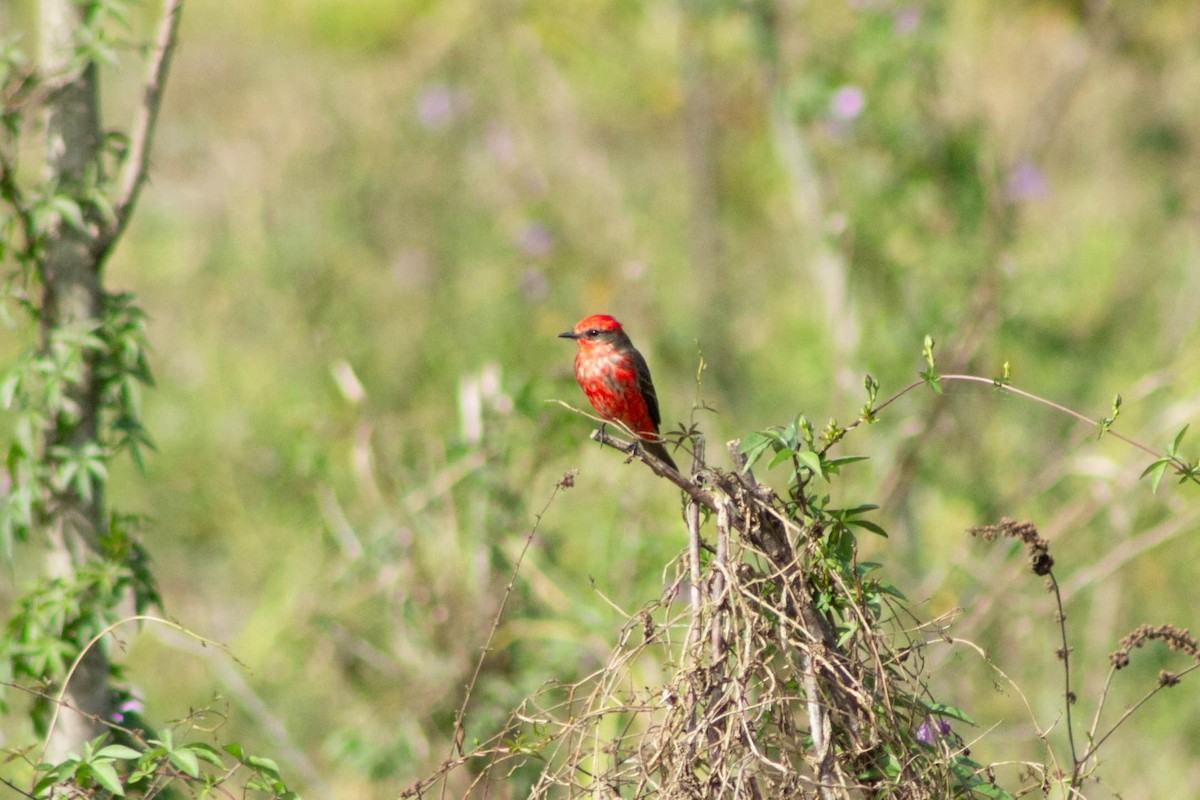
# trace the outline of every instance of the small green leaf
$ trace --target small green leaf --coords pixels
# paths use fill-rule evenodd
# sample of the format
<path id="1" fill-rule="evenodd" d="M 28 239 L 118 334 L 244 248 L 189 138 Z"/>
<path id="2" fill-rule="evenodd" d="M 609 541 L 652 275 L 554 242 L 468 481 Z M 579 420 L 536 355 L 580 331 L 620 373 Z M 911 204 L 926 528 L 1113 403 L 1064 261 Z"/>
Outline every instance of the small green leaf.
<path id="1" fill-rule="evenodd" d="M 768 469 L 772 468 L 785 461 L 789 460 L 794 455 L 793 451 L 787 449 L 783 449 L 776 453 L 769 463 L 768 465 Z"/>
<path id="2" fill-rule="evenodd" d="M 1143 478 L 1151 474 L 1152 493 L 1156 494 L 1161 478 L 1172 461 L 1168 458 L 1160 458 L 1151 463 L 1141 474 L 1138 478 Z"/>
<path id="3" fill-rule="evenodd" d="M 827 469 L 831 472 L 836 472 L 839 467 L 846 465 L 863 461 L 869 460 L 868 456 L 845 456 L 826 460 Z"/>
<path id="4" fill-rule="evenodd" d="M 73 199 L 62 195 L 52 198 L 50 205 L 68 225 L 77 231 L 84 232 L 86 228 L 80 205 Z"/>
<path id="5" fill-rule="evenodd" d="M 277 779 L 280 778 L 280 773 L 279 768 L 276 762 L 269 758 L 256 756 L 251 756 L 245 759 L 245 763 L 262 773 L 269 775 Z"/>
<path id="6" fill-rule="evenodd" d="M 757 461 L 772 443 L 772 439 L 762 432 L 755 432 L 750 434 L 743 440 L 740 448 L 742 453 L 746 455 L 746 463 L 745 470 L 749 470 Z"/>
<path id="7" fill-rule="evenodd" d="M 979 780 L 971 784 L 971 791 L 978 795 L 995 800 L 1014 800 L 1014 796 L 1002 788 L 995 784 L 985 781 Z"/>
<path id="8" fill-rule="evenodd" d="M 103 192 L 97 191 L 93 191 L 87 198 L 90 205 L 98 211 L 108 225 L 114 225 L 116 222 L 116 216 L 112 205 L 107 196 Z"/>
<path id="9" fill-rule="evenodd" d="M 11 408 L 20 388 L 23 376 L 22 371 L 18 368 L 9 371 L 0 382 L 0 406 L 6 410 Z"/>
<path id="10" fill-rule="evenodd" d="M 121 745 L 110 745 L 103 748 L 95 754 L 97 758 L 109 758 L 121 760 L 135 760 L 141 757 L 142 753 L 129 747 Z"/>
<path id="11" fill-rule="evenodd" d="M 124 796 L 125 793 L 118 776 L 115 770 L 109 762 L 93 762 L 85 766 L 88 773 L 104 788 L 113 794 L 119 796 Z"/>
<path id="12" fill-rule="evenodd" d="M 219 751 L 214 747 L 204 742 L 193 742 L 185 745 L 181 748 L 193 752 L 197 758 L 214 766 L 223 768 L 225 763 L 221 756 Z"/>
<path id="13" fill-rule="evenodd" d="M 1190 425 L 1190 423 L 1184 426 L 1178 433 L 1167 450 L 1169 455 L 1174 456 L 1178 454 L 1180 443 L 1187 432 Z"/>
<path id="14" fill-rule="evenodd" d="M 857 519 L 847 519 L 846 524 L 864 529 L 883 537 L 888 538 L 887 532 L 877 524 L 867 520 Z"/>
<path id="15" fill-rule="evenodd" d="M 196 753 L 184 748 L 179 748 L 170 753 L 169 758 L 170 762 L 183 772 L 188 775 L 194 778 L 199 776 L 199 765 Z"/>
<path id="16" fill-rule="evenodd" d="M 938 715 L 951 718 L 968 724 L 977 727 L 977 723 L 965 712 L 955 707 L 934 701 L 930 701 L 922 700 L 921 703 L 928 712 Z"/>
<path id="17" fill-rule="evenodd" d="M 806 468 L 815 475 L 820 475 L 823 477 L 827 477 L 820 458 L 819 454 L 810 450 L 805 450 L 796 453 L 796 457 L 801 466 Z"/>

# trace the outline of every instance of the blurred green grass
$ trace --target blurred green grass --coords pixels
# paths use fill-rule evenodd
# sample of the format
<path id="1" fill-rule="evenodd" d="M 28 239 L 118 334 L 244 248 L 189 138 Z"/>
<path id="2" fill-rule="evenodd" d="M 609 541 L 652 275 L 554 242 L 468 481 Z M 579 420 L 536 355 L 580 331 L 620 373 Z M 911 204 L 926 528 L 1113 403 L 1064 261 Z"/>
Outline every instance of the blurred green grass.
<path id="1" fill-rule="evenodd" d="M 479 732 L 542 681 L 582 676 L 602 662 L 621 617 L 597 593 L 630 610 L 663 591 L 662 567 L 684 544 L 675 492 L 585 440 L 590 423 L 545 400 L 583 404 L 570 375 L 571 349 L 553 335 L 592 311 L 616 314 L 650 360 L 669 428 L 692 413 L 698 345 L 708 360 L 701 396 L 719 412 L 697 414 L 714 455 L 726 440 L 807 412 L 816 423 L 855 416 L 862 373 L 878 376 L 887 394 L 914 379 L 923 334 L 938 338 L 945 368 L 994 375 L 1011 360 L 1016 384 L 1100 418 L 1118 390 L 1127 398 L 1119 428 L 1157 446 L 1197 413 L 1200 125 L 1191 108 L 1200 79 L 1200 12 L 1188 1 L 1102 7 L 1066 2 L 781 4 L 774 22 L 722 3 L 701 4 L 687 27 L 679 4 L 597 0 L 533 3 L 307 1 L 284 4 L 191 3 L 156 142 L 152 185 L 107 272 L 110 287 L 135 290 L 150 316 L 157 387 L 145 396 L 146 422 L 159 447 L 142 476 L 124 467 L 113 478 L 112 504 L 154 518 L 146 534 L 171 616 L 229 645 L 250 668 L 240 688 L 151 630 L 128 659 L 153 715 L 170 719 L 218 692 L 233 698 L 226 736 L 272 754 L 286 744 L 311 796 L 391 797 L 447 752 L 454 710 L 497 607 L 516 549 L 561 473 L 578 467 L 577 485 L 550 508 L 517 585 L 471 717 Z M 846 446 L 873 459 L 833 489 L 854 502 L 880 502 L 891 540 L 867 544 L 929 615 L 962 606 L 976 636 L 1023 687 L 1046 725 L 1059 705 L 1050 605 L 1032 576 L 962 533 L 1003 513 L 1049 528 L 1059 564 L 1080 571 L 1166 519 L 1194 517 L 1194 496 L 1136 482 L 1141 456 L 1044 410 L 972 388 L 951 387 L 944 399 L 912 394 Z M 1070 607 L 1080 668 L 1102 672 L 1115 641 L 1138 621 L 1194 623 L 1193 584 L 1200 540 L 1184 533 L 1079 594 Z M 1196 784 L 1197 704 L 1186 685 L 1123 740 L 1105 780 L 1126 798 L 1161 796 Z M 946 694 L 986 725 L 1012 717 L 1015 701 L 980 671 L 951 658 L 940 673 Z M 483 439 L 464 442 L 458 396 L 464 380 L 498 364 L 501 386 L 484 399 Z M 686 53 L 700 53 L 699 79 L 710 103 L 711 151 L 689 153 Z M 715 272 L 699 275 L 689 243 L 696 226 L 716 233 Z M 1020 735 L 981 742 L 979 760 L 1037 755 Z M 697 214 L 696 157 L 711 169 L 712 216 Z M 794 142 L 769 123 L 772 98 L 784 107 Z M 1150 654 L 1130 670 L 1144 682 L 1163 666 Z M 797 154 L 812 164 L 809 183 L 784 167 Z M 855 114 L 834 104 L 850 88 L 866 101 Z M 363 386 L 361 399 L 344 389 L 346 366 Z M 275 726 L 250 709 L 253 694 L 274 714 Z"/>

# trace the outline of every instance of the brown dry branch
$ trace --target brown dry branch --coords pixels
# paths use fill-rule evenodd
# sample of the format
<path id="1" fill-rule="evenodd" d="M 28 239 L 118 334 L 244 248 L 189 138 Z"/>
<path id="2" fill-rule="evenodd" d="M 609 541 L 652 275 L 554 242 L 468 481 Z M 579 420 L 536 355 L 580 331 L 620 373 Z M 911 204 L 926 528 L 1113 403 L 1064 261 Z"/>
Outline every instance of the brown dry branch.
<path id="1" fill-rule="evenodd" d="M 922 652 L 926 640 L 941 640 L 931 625 L 903 625 L 888 603 L 869 605 L 866 578 L 834 567 L 821 549 L 832 534 L 742 469 L 729 473 L 695 458 L 692 478 L 686 478 L 635 446 L 599 432 L 597 439 L 642 461 L 684 489 L 692 507 L 709 509 L 716 548 L 689 547 L 668 568 L 664 595 L 627 617 L 604 667 L 570 686 L 551 681 L 521 704 L 491 737 L 447 759 L 437 770 L 409 787 L 401 797 L 419 797 L 438 792 L 460 796 L 484 796 L 522 775 L 530 797 L 728 798 L 939 798 L 972 796 L 968 782 L 988 779 L 965 758 L 963 743 L 935 713 L 936 704 L 926 688 Z M 647 686 L 643 677 L 648 663 L 667 671 L 660 684 Z M 676 591 L 687 582 L 697 589 L 696 595 Z M 733 443 L 735 465 L 745 466 Z"/>
<path id="2" fill-rule="evenodd" d="M 1109 655 L 1110 671 L 1097 701 L 1091 725 L 1086 734 L 1088 746 L 1083 754 L 1079 754 L 1076 747 L 1072 709 L 1077 699 L 1071 687 L 1071 649 L 1068 643 L 1064 597 L 1053 571 L 1054 560 L 1049 551 L 1049 545 L 1032 522 L 1018 522 L 1005 517 L 998 524 L 973 527 L 967 532 L 991 542 L 998 536 L 1006 536 L 1022 542 L 1027 546 L 1032 572 L 1047 578 L 1047 588 L 1054 594 L 1056 606 L 1055 620 L 1061 636 L 1061 645 L 1055 655 L 1062 663 L 1065 688 L 1064 719 L 1072 763 L 1070 772 L 1060 771 L 1060 775 L 1069 789 L 1071 797 L 1082 797 L 1082 785 L 1095 771 L 1097 751 L 1126 721 L 1160 691 L 1178 685 L 1183 677 L 1200 667 L 1200 644 L 1187 630 L 1170 625 L 1140 625 L 1121 640 L 1117 649 Z M 1195 663 L 1181 672 L 1160 671 L 1155 684 L 1140 700 L 1125 709 L 1116 721 L 1102 734 L 1097 733 L 1115 673 L 1129 665 L 1131 651 L 1153 641 L 1165 644 L 1172 652 L 1181 652 Z"/>
<path id="3" fill-rule="evenodd" d="M 1172 651 L 1179 651 L 1200 664 L 1200 646 L 1187 630 L 1170 625 L 1152 626 L 1144 623 L 1121 640 L 1119 648 L 1111 654 L 1110 659 L 1113 666 L 1118 669 L 1128 666 L 1130 651 L 1135 648 L 1139 648 L 1149 641 L 1160 641 Z"/>

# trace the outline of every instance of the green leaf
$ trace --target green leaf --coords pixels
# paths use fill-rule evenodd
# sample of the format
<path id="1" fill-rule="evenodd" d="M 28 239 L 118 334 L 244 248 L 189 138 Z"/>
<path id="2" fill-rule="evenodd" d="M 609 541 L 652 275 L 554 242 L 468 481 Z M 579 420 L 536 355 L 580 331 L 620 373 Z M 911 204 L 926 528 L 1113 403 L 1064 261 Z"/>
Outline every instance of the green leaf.
<path id="1" fill-rule="evenodd" d="M 262 773 L 267 774 L 275 778 L 280 778 L 280 773 L 279 768 L 276 762 L 269 758 L 256 756 L 250 756 L 245 759 L 245 763 Z"/>
<path id="2" fill-rule="evenodd" d="M 80 232 L 85 232 L 86 226 L 80 205 L 74 199 L 60 195 L 54 197 L 50 203 L 52 209 L 72 228 Z"/>
<path id="3" fill-rule="evenodd" d="M 976 727 L 977 725 L 976 721 L 965 712 L 955 707 L 933 701 L 922 700 L 921 704 L 928 712 L 960 721 Z"/>
<path id="4" fill-rule="evenodd" d="M 15 368 L 6 373 L 2 381 L 0 381 L 0 406 L 6 410 L 11 408 L 20 388 L 23 376 L 23 371 L 19 368 Z"/>
<path id="5" fill-rule="evenodd" d="M 980 780 L 972 782 L 971 789 L 974 793 L 987 798 L 993 798 L 996 800 L 1014 800 L 1014 796 L 1004 789 L 990 782 Z"/>
<path id="6" fill-rule="evenodd" d="M 1152 492 L 1156 494 L 1161 479 L 1167 468 L 1171 463 L 1171 459 L 1167 458 L 1160 458 L 1151 463 L 1140 475 L 1139 479 L 1151 474 Z"/>
<path id="7" fill-rule="evenodd" d="M 796 457 L 800 464 L 814 474 L 827 477 L 820 458 L 819 454 L 810 450 L 806 450 L 796 453 Z"/>
<path id="8" fill-rule="evenodd" d="M 1177 456 L 1181 442 L 1188 430 L 1190 423 L 1184 426 L 1178 433 L 1167 450 L 1167 453 L 1172 456 Z"/>
<path id="9" fill-rule="evenodd" d="M 94 755 L 99 758 L 109 758 L 121 760 L 135 760 L 141 757 L 142 753 L 129 747 L 121 745 L 110 745 L 103 748 Z"/>
<path id="10" fill-rule="evenodd" d="M 855 519 L 848 519 L 845 524 L 862 528 L 885 538 L 889 538 L 887 532 L 881 527 L 875 523 L 867 520 Z"/>
<path id="11" fill-rule="evenodd" d="M 845 456 L 827 460 L 826 465 L 830 472 L 836 472 L 839 467 L 845 465 L 859 462 L 869 460 L 868 456 Z"/>
<path id="12" fill-rule="evenodd" d="M 116 221 L 115 211 L 109 199 L 103 192 L 97 191 L 92 191 L 87 198 L 89 204 L 99 212 L 101 216 L 108 225 L 114 225 Z"/>
<path id="13" fill-rule="evenodd" d="M 225 767 L 225 763 L 221 756 L 220 752 L 215 747 L 203 742 L 193 742 L 185 745 L 180 749 L 185 749 L 192 752 L 198 759 L 220 768 Z"/>
<path id="14" fill-rule="evenodd" d="M 194 778 L 199 776 L 199 765 L 196 753 L 184 748 L 180 748 L 170 753 L 169 758 L 170 762 L 183 772 L 188 775 Z"/>
<path id="15" fill-rule="evenodd" d="M 783 462 L 791 459 L 794 454 L 794 451 L 783 449 L 776 453 L 768 464 L 768 469 L 772 468 Z"/>
<path id="16" fill-rule="evenodd" d="M 124 796 L 124 789 L 115 770 L 109 762 L 93 762 L 85 766 L 88 773 L 104 788 L 113 794 L 119 796 Z"/>
<path id="17" fill-rule="evenodd" d="M 740 449 L 742 453 L 746 455 L 746 463 L 745 470 L 749 470 L 771 445 L 773 439 L 762 432 L 755 432 L 748 435 L 742 442 Z"/>
<path id="18" fill-rule="evenodd" d="M 844 647 L 853 637 L 858 631 L 858 627 L 857 623 L 853 623 L 845 628 L 838 637 L 837 642 L 837 646 L 840 648 Z"/>

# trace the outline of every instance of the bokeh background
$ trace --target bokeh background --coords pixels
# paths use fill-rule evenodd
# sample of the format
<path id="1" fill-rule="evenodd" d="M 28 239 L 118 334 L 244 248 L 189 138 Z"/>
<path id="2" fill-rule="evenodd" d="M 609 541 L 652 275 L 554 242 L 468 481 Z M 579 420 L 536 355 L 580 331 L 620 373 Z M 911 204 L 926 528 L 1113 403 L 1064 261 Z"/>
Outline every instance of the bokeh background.
<path id="1" fill-rule="evenodd" d="M 131 643 L 127 671 L 157 721 L 210 705 L 221 738 L 274 757 L 307 797 L 392 798 L 448 754 L 453 718 L 524 538 L 563 472 L 579 469 L 575 487 L 546 508 L 475 694 L 467 735 L 483 738 L 519 699 L 551 679 L 571 681 L 602 665 L 624 618 L 662 592 L 664 567 L 684 546 L 677 491 L 587 440 L 590 423 L 551 401 L 584 402 L 570 375 L 571 345 L 554 337 L 589 312 L 617 315 L 651 363 L 667 427 L 696 420 L 720 466 L 726 440 L 806 414 L 818 425 L 857 416 L 867 372 L 891 395 L 916 378 L 923 335 L 937 339 L 941 370 L 995 376 L 1010 362 L 1014 384 L 1099 419 L 1123 395 L 1117 429 L 1160 450 L 1200 409 L 1200 6 L 1194 2 L 759 0 L 291 0 L 285 4 L 209 0 L 188 5 L 156 141 L 152 182 L 106 274 L 109 288 L 133 290 L 149 314 L 157 386 L 143 400 L 156 448 L 142 474 L 124 465 L 111 480 L 113 507 L 149 516 L 143 532 L 172 618 L 228 646 L 242 663 L 153 625 Z M 1007 516 L 1034 520 L 1049 539 L 1066 592 L 1080 717 L 1089 722 L 1118 639 L 1141 621 L 1196 627 L 1200 510 L 1196 490 L 1137 480 L 1149 457 L 1051 410 L 976 386 L 949 384 L 944 396 L 912 392 L 847 441 L 841 452 L 871 457 L 830 487 L 845 503 L 874 503 L 891 538 L 863 543 L 926 619 L 946 614 L 1022 688 L 1031 709 L 968 647 L 931 650 L 935 695 L 973 714 L 981 727 L 961 729 L 978 761 L 1046 759 L 1033 720 L 1065 756 L 1054 606 L 1018 551 L 966 537 L 965 528 Z M 1187 681 L 1151 703 L 1101 752 L 1103 781 L 1088 796 L 1186 797 L 1200 781 L 1200 700 Z M 1153 686 L 1158 669 L 1184 667 L 1178 657 L 1149 649 L 1116 679 L 1107 704 L 1109 720 Z M 105 85 L 110 125 L 131 108 L 140 69 L 132 51 Z M 28 21 L 26 3 L 5 9 L 15 30 Z M 151 31 L 153 7 L 133 23 Z"/>

